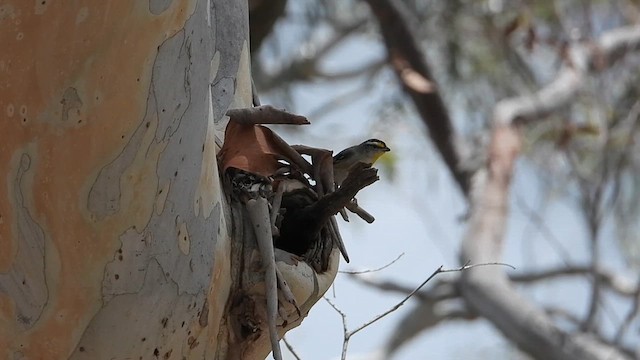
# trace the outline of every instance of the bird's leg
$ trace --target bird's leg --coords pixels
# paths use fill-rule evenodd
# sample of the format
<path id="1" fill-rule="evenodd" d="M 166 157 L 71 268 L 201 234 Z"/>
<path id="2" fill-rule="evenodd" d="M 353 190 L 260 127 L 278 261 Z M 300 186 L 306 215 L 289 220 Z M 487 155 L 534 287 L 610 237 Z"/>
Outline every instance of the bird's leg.
<path id="1" fill-rule="evenodd" d="M 278 314 L 277 270 L 276 269 L 271 224 L 267 200 L 263 197 L 258 196 L 256 199 L 249 199 L 246 203 L 246 207 L 250 217 L 254 230 L 258 247 L 263 265 L 265 269 L 265 290 L 267 301 L 267 322 L 274 359 L 278 360 L 282 360 L 282 354 L 279 345 L 279 339 L 277 331 L 276 322 Z"/>

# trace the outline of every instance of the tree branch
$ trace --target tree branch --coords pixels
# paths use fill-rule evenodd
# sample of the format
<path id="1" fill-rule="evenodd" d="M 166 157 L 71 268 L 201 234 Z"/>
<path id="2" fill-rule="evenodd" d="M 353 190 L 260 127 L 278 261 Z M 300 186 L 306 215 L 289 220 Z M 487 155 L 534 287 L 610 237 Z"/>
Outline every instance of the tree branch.
<path id="1" fill-rule="evenodd" d="M 358 275 L 380 271 L 392 265 L 396 262 L 403 256 L 404 256 L 404 253 L 400 253 L 395 259 L 384 265 L 380 267 L 373 269 L 369 269 L 358 271 L 351 270 L 349 271 L 338 271 L 338 273 L 348 274 L 351 275 Z"/>
<path id="2" fill-rule="evenodd" d="M 437 301 L 455 298 L 459 296 L 454 285 L 448 281 L 444 282 L 436 282 L 435 285 L 428 289 L 422 290 L 414 294 L 414 297 L 420 301 Z M 373 279 L 369 276 L 358 276 L 352 275 L 353 279 L 361 283 L 381 291 L 394 292 L 406 295 L 412 292 L 413 288 L 407 285 L 401 284 L 395 281 L 388 280 L 382 281 Z"/>
<path id="3" fill-rule="evenodd" d="M 620 344 L 627 330 L 631 324 L 633 320 L 640 312 L 640 280 L 639 278 L 634 295 L 634 300 L 632 305 L 619 328 L 616 332 L 614 339 L 614 344 Z"/>
<path id="4" fill-rule="evenodd" d="M 299 47 L 309 49 L 305 54 L 295 58 L 290 62 L 284 65 L 272 74 L 268 74 L 259 66 L 254 68 L 254 78 L 261 91 L 268 91 L 273 89 L 284 83 L 291 83 L 310 80 L 328 75 L 322 72 L 317 68 L 322 58 L 335 48 L 356 31 L 360 29 L 367 23 L 366 19 L 360 19 L 350 24 L 336 28 L 333 36 L 319 45 L 304 44 Z M 369 69 L 373 64 L 366 64 L 364 68 Z"/>
<path id="5" fill-rule="evenodd" d="M 296 360 L 302 360 L 300 356 L 297 353 L 294 348 L 284 336 L 282 339 L 286 347 L 292 355 Z"/>
<path id="6" fill-rule="evenodd" d="M 499 260 L 505 233 L 510 183 L 520 146 L 520 137 L 514 125 L 524 120 L 535 120 L 567 104 L 578 92 L 588 71 L 594 71 L 596 67 L 588 64 L 603 64 L 610 65 L 628 51 L 637 49 L 640 42 L 640 27 L 612 30 L 603 35 L 589 51 L 584 52 L 579 48 L 570 49 L 573 65 L 563 69 L 553 82 L 534 94 L 501 101 L 496 105 L 494 113 L 494 128 L 487 167 L 481 174 L 477 174 L 472 194 L 472 210 L 467 231 L 462 244 L 462 256 L 479 262 Z M 538 359 L 627 359 L 627 354 L 584 333 L 569 334 L 558 328 L 546 314 L 515 290 L 505 273 L 496 267 L 464 272 L 461 277 L 461 291 L 470 308 L 493 323 L 502 333 L 524 351 Z M 607 62 L 596 61 L 596 57 Z"/>
<path id="7" fill-rule="evenodd" d="M 276 22 L 284 14 L 287 2 L 287 0 L 249 0 L 249 11 L 250 49 L 252 54 L 257 53 L 264 39 L 271 33 Z"/>
<path id="8" fill-rule="evenodd" d="M 547 280 L 558 277 L 569 276 L 575 276 L 592 275 L 592 270 L 591 266 L 563 266 L 560 267 L 525 273 L 515 274 L 509 276 L 511 281 L 522 283 L 529 283 L 539 281 Z M 613 291 L 623 296 L 634 296 L 636 289 L 634 285 L 629 280 L 619 276 L 612 272 L 599 268 L 596 273 L 602 283 Z"/>
<path id="9" fill-rule="evenodd" d="M 470 269 L 478 267 L 497 266 L 506 266 L 515 269 L 513 266 L 504 263 L 492 262 L 473 264 L 466 262 L 464 265 L 458 268 L 450 269 L 444 269 L 442 265 L 438 268 L 425 280 L 408 294 L 399 302 L 391 308 L 368 321 L 356 328 L 350 331 L 348 329 L 346 319 L 346 314 L 339 309 L 331 300 L 324 296 L 325 301 L 340 315 L 342 319 L 344 339 L 343 340 L 342 354 L 341 359 L 345 360 L 349 341 L 351 337 L 367 327 L 372 325 L 383 318 L 397 310 L 416 294 L 432 279 L 438 274 L 450 272 L 463 272 Z"/>
<path id="10" fill-rule="evenodd" d="M 577 44 L 568 50 L 569 61 L 550 84 L 533 94 L 503 100 L 497 104 L 494 110 L 494 123 L 500 125 L 523 121 L 530 121 L 542 118 L 568 104 L 577 94 L 582 87 L 587 73 L 595 72 L 611 66 L 625 54 L 640 49 L 640 26 L 632 26 L 612 30 L 605 33 L 594 43 L 588 46 Z"/>
<path id="11" fill-rule="evenodd" d="M 467 196 L 470 189 L 471 171 L 462 167 L 460 157 L 454 146 L 455 135 L 453 126 L 447 110 L 438 90 L 436 82 L 431 73 L 428 63 L 420 50 L 415 36 L 410 27 L 410 15 L 401 2 L 394 0 L 366 0 L 379 23 L 388 55 L 388 60 L 405 92 L 410 96 L 429 132 L 430 137 L 462 192 Z"/>

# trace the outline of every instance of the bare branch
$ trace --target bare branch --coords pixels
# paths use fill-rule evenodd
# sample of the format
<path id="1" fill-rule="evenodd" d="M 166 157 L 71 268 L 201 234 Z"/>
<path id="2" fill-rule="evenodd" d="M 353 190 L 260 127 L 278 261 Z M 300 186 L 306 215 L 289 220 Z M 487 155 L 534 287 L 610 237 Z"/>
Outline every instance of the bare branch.
<path id="1" fill-rule="evenodd" d="M 583 199 L 583 210 L 589 232 L 589 239 L 591 258 L 591 294 L 587 313 L 581 327 L 584 332 L 594 332 L 602 300 L 601 282 L 597 272 L 600 265 L 600 260 L 601 256 L 598 244 L 602 220 L 602 212 L 601 205 L 605 182 L 609 168 L 605 166 L 602 172 L 597 178 L 595 186 L 591 186 L 591 183 L 583 182 L 580 187 L 582 191 Z"/>
<path id="2" fill-rule="evenodd" d="M 325 297 L 324 296 L 324 300 L 341 316 L 343 327 L 343 344 L 341 354 L 341 360 L 345 360 L 349 341 L 352 334 L 348 331 L 346 319 L 346 314 L 339 309 L 329 298 Z"/>
<path id="3" fill-rule="evenodd" d="M 640 48 L 640 26 L 629 26 L 611 30 L 603 34 L 599 39 L 589 58 L 589 64 L 591 69 L 596 70 L 600 70 L 606 67 L 609 67 L 628 53 L 639 50 Z"/>
<path id="4" fill-rule="evenodd" d="M 471 320 L 477 317 L 466 309 L 463 302 L 461 307 L 452 309 L 445 309 L 445 306 L 437 307 L 440 303 L 436 301 L 421 301 L 411 310 L 404 314 L 403 318 L 396 324 L 395 329 L 391 332 L 391 336 L 384 347 L 384 358 L 391 358 L 391 355 L 397 351 L 400 347 L 421 333 L 435 327 L 443 321 L 459 319 Z"/>
<path id="5" fill-rule="evenodd" d="M 636 286 L 636 290 L 634 293 L 634 300 L 632 305 L 623 322 L 616 333 L 614 337 L 614 344 L 620 344 L 626 332 L 636 316 L 640 313 L 640 278 Z"/>
<path id="6" fill-rule="evenodd" d="M 556 318 L 560 318 L 570 322 L 571 323 L 576 326 L 579 326 L 581 323 L 581 321 L 576 315 L 572 314 L 567 310 L 562 308 L 554 307 L 548 306 L 550 307 L 545 307 L 544 311 L 550 316 Z"/>
<path id="7" fill-rule="evenodd" d="M 297 353 L 294 348 L 288 341 L 285 336 L 284 338 L 283 336 L 282 340 L 289 351 L 294 357 L 297 360 L 302 360 L 300 356 Z"/>
<path id="8" fill-rule="evenodd" d="M 285 0 L 268 1 L 264 0 L 249 0 L 249 13 L 250 47 L 251 53 L 257 53 L 258 50 L 263 41 L 271 32 L 276 22 L 284 13 L 286 7 L 287 1 Z"/>
<path id="9" fill-rule="evenodd" d="M 404 256 L 404 253 L 400 253 L 395 259 L 388 263 L 378 268 L 365 270 L 361 271 L 337 271 L 340 273 L 352 275 L 356 275 L 380 271 L 392 265 L 396 262 L 403 256 Z"/>
<path id="10" fill-rule="evenodd" d="M 371 320 L 363 324 L 359 327 L 351 331 L 350 334 L 353 335 L 385 317 L 391 313 L 395 311 L 403 305 L 435 276 L 441 273 L 454 272 L 459 272 L 480 266 L 486 266 L 497 265 L 510 267 L 516 269 L 512 266 L 504 263 L 490 262 L 491 263 L 486 263 L 469 265 L 468 263 L 458 268 L 452 269 L 443 269 L 443 266 L 441 266 L 437 269 L 424 281 L 410 293 L 402 300 L 394 306 L 388 310 L 381 314 L 375 317 Z"/>
<path id="11" fill-rule="evenodd" d="M 590 266 L 561 266 L 561 267 L 510 275 L 511 281 L 522 283 L 528 283 L 567 276 L 578 276 L 591 275 L 592 271 Z M 617 276 L 614 272 L 602 268 L 598 268 L 596 273 L 602 283 L 613 291 L 623 296 L 635 296 L 636 288 L 630 280 L 621 276 Z"/>
<path id="12" fill-rule="evenodd" d="M 624 55 L 640 48 L 640 26 L 632 26 L 611 30 L 605 33 L 590 47 L 577 45 L 570 48 L 568 52 L 571 59 L 562 71 L 558 73 L 554 81 L 533 94 L 502 100 L 495 106 L 493 119 L 496 125 L 502 125 L 511 124 L 516 121 L 529 121 L 542 118 L 568 104 L 577 94 L 582 87 L 587 73 L 598 71 L 610 66 Z"/>
<path id="13" fill-rule="evenodd" d="M 415 337 L 420 333 L 426 330 L 434 327 L 441 323 L 445 318 L 435 311 L 435 303 L 432 301 L 421 301 L 405 313 L 400 321 L 396 325 L 384 347 L 385 354 L 385 358 L 390 358 L 392 354 L 404 344 Z"/>
<path id="14" fill-rule="evenodd" d="M 361 283 L 382 291 L 395 292 L 406 295 L 412 292 L 414 288 L 409 286 L 403 285 L 395 281 L 390 280 L 384 281 L 377 281 L 366 276 L 353 276 L 353 279 Z M 427 293 L 423 290 L 418 292 L 413 295 L 421 301 L 428 299 Z"/>
<path id="15" fill-rule="evenodd" d="M 254 76 L 257 81 L 261 91 L 269 91 L 284 83 L 290 83 L 309 80 L 328 75 L 319 71 L 318 66 L 320 62 L 330 51 L 334 49 L 355 32 L 363 27 L 367 23 L 367 19 L 359 19 L 351 24 L 336 28 L 333 36 L 321 44 L 314 46 L 307 44 L 301 45 L 301 48 L 311 48 L 308 52 L 295 59 L 291 62 L 284 65 L 273 74 L 266 74 L 260 67 L 256 67 Z M 372 64 L 369 64 L 365 67 L 368 67 Z"/>
<path id="16" fill-rule="evenodd" d="M 543 236 L 547 241 L 555 250 L 560 256 L 562 260 L 566 263 L 569 261 L 570 257 L 568 250 L 563 246 L 561 241 L 557 238 L 545 223 L 544 219 L 535 211 L 520 197 L 516 195 L 516 205 L 520 207 L 523 212 L 527 215 L 532 224 L 535 224 L 536 228 Z"/>
<path id="17" fill-rule="evenodd" d="M 384 68 L 387 63 L 386 59 L 379 59 L 352 69 L 346 70 L 340 72 L 332 73 L 320 70 L 317 70 L 317 76 L 323 80 L 328 81 L 345 80 L 365 76 L 370 78 L 379 71 Z"/>
<path id="18" fill-rule="evenodd" d="M 459 298 L 460 294 L 456 287 L 455 279 L 454 281 L 448 279 L 436 282 L 431 288 L 422 290 L 414 294 L 414 297 L 421 301 L 440 301 Z M 406 295 L 412 292 L 414 288 L 403 285 L 395 281 L 376 281 L 366 276 L 361 276 L 353 275 L 354 279 L 364 284 L 382 291 L 396 292 L 401 294 Z"/>
<path id="19" fill-rule="evenodd" d="M 411 28 L 411 18 L 410 14 L 400 1 L 393 0 L 366 0 L 380 24 L 380 30 L 383 36 L 390 63 L 405 92 L 410 96 L 429 132 L 430 137 L 464 195 L 468 195 L 470 188 L 471 172 L 461 166 L 460 156 L 454 146 L 455 142 L 455 132 L 448 112 L 438 90 L 437 83 L 432 75 L 428 64 L 418 45 L 416 37 Z"/>
<path id="20" fill-rule="evenodd" d="M 497 265 L 502 266 L 506 266 L 515 269 L 514 267 L 508 264 L 495 262 L 476 264 L 471 264 L 467 263 L 461 267 L 452 269 L 443 269 L 442 265 L 438 268 L 425 280 L 417 287 L 407 295 L 398 303 L 391 308 L 358 327 L 350 331 L 347 329 L 346 316 L 332 301 L 325 297 L 324 298 L 335 311 L 339 313 L 342 318 L 344 335 L 342 353 L 341 359 L 346 359 L 348 343 L 351 337 L 367 327 L 380 320 L 398 309 L 417 293 L 433 278 L 440 273 L 455 272 L 460 272 L 477 267 Z"/>
<path id="21" fill-rule="evenodd" d="M 340 94 L 335 97 L 325 101 L 309 112 L 309 118 L 318 119 L 326 116 L 335 111 L 352 103 L 356 100 L 364 97 L 372 88 L 368 82 L 364 82 L 362 85 L 346 92 Z"/>
<path id="22" fill-rule="evenodd" d="M 613 165 L 612 174 L 614 182 L 614 188 L 609 200 L 609 207 L 612 208 L 619 198 L 621 192 L 620 183 L 621 175 L 624 169 L 624 165 L 634 153 L 630 150 L 634 144 L 634 135 L 640 125 L 640 100 L 637 100 L 633 105 L 625 118 L 619 125 L 625 129 L 627 135 L 623 145 L 624 148 L 617 160 Z"/>
<path id="23" fill-rule="evenodd" d="M 582 266 L 566 267 L 562 266 L 562 267 L 548 269 L 529 272 L 527 273 L 514 274 L 510 276 L 510 280 L 517 282 L 523 282 L 525 283 L 551 279 L 550 278 L 575 275 L 584 275 L 589 274 L 590 270 L 590 266 Z"/>

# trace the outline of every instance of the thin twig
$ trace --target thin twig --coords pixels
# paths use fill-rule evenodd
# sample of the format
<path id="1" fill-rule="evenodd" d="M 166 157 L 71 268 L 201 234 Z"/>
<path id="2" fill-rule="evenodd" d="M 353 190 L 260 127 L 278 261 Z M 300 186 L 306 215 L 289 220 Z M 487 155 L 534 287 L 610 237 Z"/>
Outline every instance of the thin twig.
<path id="1" fill-rule="evenodd" d="M 628 328 L 631 324 L 633 320 L 640 312 L 640 278 L 636 287 L 635 296 L 633 303 L 627 315 L 617 331 L 614 337 L 614 343 L 617 345 L 621 344 L 625 334 Z"/>
<path id="2" fill-rule="evenodd" d="M 511 268 L 515 270 L 515 267 L 509 264 L 496 262 L 491 263 L 471 264 L 467 263 L 459 268 L 451 269 L 443 269 L 441 265 L 438 269 L 437 269 L 422 283 L 415 289 L 410 293 L 401 301 L 393 307 L 385 312 L 377 316 L 373 319 L 357 328 L 351 332 L 351 336 L 352 335 L 358 332 L 383 318 L 389 314 L 393 312 L 403 305 L 407 301 L 434 277 L 441 273 L 454 272 L 458 272 L 467 270 L 475 267 L 484 266 L 495 265 L 506 266 Z"/>
<path id="3" fill-rule="evenodd" d="M 345 107 L 353 104 L 354 101 L 366 98 L 368 93 L 373 89 L 371 82 L 365 80 L 362 84 L 348 91 L 341 93 L 334 97 L 329 99 L 317 106 L 309 112 L 308 117 L 317 120 Z"/>
<path id="4" fill-rule="evenodd" d="M 567 321 L 572 323 L 574 325 L 578 325 L 582 322 L 581 321 L 576 315 L 572 314 L 567 310 L 562 308 L 549 306 L 544 309 L 547 314 L 553 317 L 563 319 Z"/>
<path id="5" fill-rule="evenodd" d="M 516 195 L 515 198 L 517 206 L 524 212 L 531 224 L 535 225 L 541 234 L 543 239 L 547 240 L 548 244 L 558 253 L 562 261 L 568 266 L 571 257 L 568 250 L 562 245 L 562 241 L 559 240 L 547 225 L 541 215 L 529 206 L 523 198 Z"/>
<path id="6" fill-rule="evenodd" d="M 343 343 L 341 355 L 342 360 L 346 359 L 346 354 L 349 340 L 352 335 L 347 329 L 347 325 L 346 314 L 339 309 L 333 302 L 326 297 L 323 297 L 326 302 L 340 315 L 342 319 L 343 329 Z"/>
<path id="7" fill-rule="evenodd" d="M 613 209 L 615 204 L 617 201 L 621 192 L 620 190 L 621 186 L 620 181 L 622 172 L 625 168 L 625 164 L 629 159 L 633 153 L 632 148 L 634 144 L 634 135 L 640 124 L 640 100 L 635 102 L 625 118 L 622 122 L 623 127 L 625 125 L 629 128 L 625 130 L 627 135 L 623 145 L 623 149 L 615 164 L 614 163 L 613 176 L 614 186 L 609 201 L 609 208 Z"/>
<path id="8" fill-rule="evenodd" d="M 365 76 L 370 78 L 376 73 L 383 69 L 387 63 L 386 58 L 378 59 L 371 61 L 368 63 L 356 68 L 347 70 L 341 72 L 331 73 L 320 70 L 317 70 L 318 74 L 316 75 L 323 80 L 328 81 L 336 81 L 347 80 L 358 77 Z"/>
<path id="9" fill-rule="evenodd" d="M 285 336 L 284 338 L 283 336 L 282 340 L 289 351 L 297 360 L 302 360 L 293 347 L 288 341 Z"/>
<path id="10" fill-rule="evenodd" d="M 392 265 L 396 262 L 403 256 L 404 256 L 404 252 L 400 254 L 395 258 L 395 259 L 388 263 L 378 268 L 374 269 L 370 269 L 359 271 L 338 271 L 339 273 L 352 275 L 356 275 L 374 272 L 377 272 L 385 269 Z"/>
<path id="11" fill-rule="evenodd" d="M 433 278 L 440 273 L 455 272 L 461 272 L 475 267 L 495 265 L 510 267 L 515 270 L 515 267 L 509 264 L 496 262 L 473 264 L 471 264 L 468 260 L 464 265 L 458 268 L 450 269 L 443 269 L 443 264 L 439 267 L 425 280 L 402 300 L 394 306 L 383 313 L 378 315 L 369 321 L 351 331 L 347 329 L 346 314 L 339 309 L 332 301 L 325 297 L 323 297 L 326 302 L 341 316 L 343 325 L 343 334 L 344 334 L 341 358 L 342 360 L 346 359 L 347 348 L 350 338 L 362 330 L 380 320 L 398 309 L 419 291 Z"/>
<path id="12" fill-rule="evenodd" d="M 333 36 L 322 43 L 307 43 L 301 44 L 300 48 L 311 49 L 303 54 L 296 56 L 294 60 L 287 63 L 283 62 L 283 66 L 274 73 L 266 73 L 264 69 L 259 66 L 254 69 L 254 76 L 260 87 L 260 90 L 266 92 L 282 86 L 285 83 L 292 83 L 311 80 L 327 75 L 319 71 L 319 64 L 333 49 L 342 44 L 351 35 L 365 26 L 368 22 L 368 18 L 363 18 L 357 20 L 351 24 L 344 26 L 333 34 Z"/>
<path id="13" fill-rule="evenodd" d="M 568 266 L 563 266 L 528 272 L 515 274 L 509 276 L 510 280 L 519 283 L 531 283 L 539 281 L 544 281 L 565 276 L 579 276 L 591 274 L 591 267 L 587 265 L 570 265 Z M 610 290 L 622 296 L 627 297 L 635 296 L 636 290 L 630 279 L 625 278 L 621 276 L 616 276 L 616 274 L 604 268 L 598 269 L 598 275 L 603 283 Z"/>

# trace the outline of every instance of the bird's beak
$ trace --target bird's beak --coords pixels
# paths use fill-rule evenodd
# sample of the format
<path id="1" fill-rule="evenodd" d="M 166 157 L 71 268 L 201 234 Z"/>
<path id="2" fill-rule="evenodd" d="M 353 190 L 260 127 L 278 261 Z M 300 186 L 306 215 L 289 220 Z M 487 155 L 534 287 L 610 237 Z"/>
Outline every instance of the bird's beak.
<path id="1" fill-rule="evenodd" d="M 391 151 L 391 149 L 385 146 L 382 150 L 385 152 L 387 152 Z"/>

